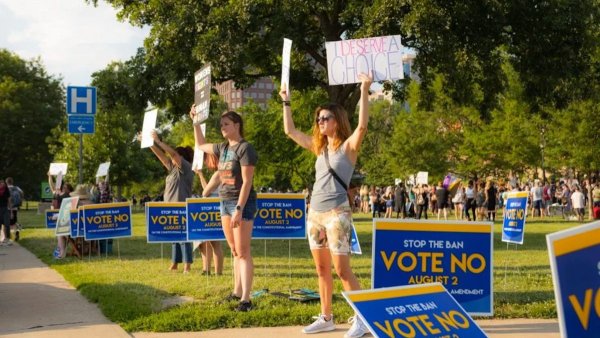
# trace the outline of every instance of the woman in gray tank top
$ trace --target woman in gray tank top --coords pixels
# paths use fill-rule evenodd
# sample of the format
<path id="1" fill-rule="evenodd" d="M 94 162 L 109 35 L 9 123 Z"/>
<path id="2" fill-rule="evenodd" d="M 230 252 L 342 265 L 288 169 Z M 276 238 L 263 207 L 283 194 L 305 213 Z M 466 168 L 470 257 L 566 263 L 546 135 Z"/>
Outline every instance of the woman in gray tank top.
<path id="1" fill-rule="evenodd" d="M 333 278 L 331 272 L 332 262 L 346 292 L 360 289 L 360 285 L 350 266 L 350 244 L 352 225 L 351 209 L 347 195 L 347 188 L 353 172 L 360 146 L 367 130 L 368 120 L 368 101 L 369 89 L 373 79 L 372 75 L 359 74 L 361 94 L 359 105 L 359 116 L 357 128 L 352 132 L 347 112 L 340 104 L 330 104 L 318 107 L 315 111 L 315 122 L 311 136 L 296 129 L 292 118 L 291 107 L 287 90 L 284 86 L 279 93 L 283 101 L 283 119 L 285 133 L 299 145 L 317 155 L 316 167 L 316 175 L 307 222 L 307 229 L 311 251 L 317 269 L 321 307 L 321 313 L 313 323 L 303 329 L 303 333 L 314 333 L 335 330 L 331 305 L 333 289 Z M 369 331 L 356 314 L 350 320 L 354 323 L 344 337 L 360 337 Z"/>

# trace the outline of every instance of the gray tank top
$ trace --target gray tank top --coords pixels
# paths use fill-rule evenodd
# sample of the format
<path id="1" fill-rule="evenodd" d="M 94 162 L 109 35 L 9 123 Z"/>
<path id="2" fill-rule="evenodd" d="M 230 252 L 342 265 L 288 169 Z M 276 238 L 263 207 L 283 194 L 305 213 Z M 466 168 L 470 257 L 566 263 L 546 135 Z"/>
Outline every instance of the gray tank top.
<path id="1" fill-rule="evenodd" d="M 322 152 L 317 158 L 315 165 L 316 172 L 316 176 L 312 194 L 310 208 L 318 212 L 325 212 L 340 206 L 348 201 L 347 192 L 343 187 L 333 176 L 328 170 L 324 156 Z M 346 155 L 341 145 L 335 153 L 329 153 L 329 162 L 331 167 L 348 187 L 354 170 L 354 166 Z"/>

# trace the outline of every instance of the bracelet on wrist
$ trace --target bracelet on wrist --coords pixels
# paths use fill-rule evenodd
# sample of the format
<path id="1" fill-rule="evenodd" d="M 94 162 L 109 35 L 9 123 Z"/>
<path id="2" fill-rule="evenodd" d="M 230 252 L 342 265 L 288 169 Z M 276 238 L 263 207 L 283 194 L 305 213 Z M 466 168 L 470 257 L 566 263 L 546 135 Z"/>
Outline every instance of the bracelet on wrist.
<path id="1" fill-rule="evenodd" d="M 291 106 L 291 103 L 288 99 L 287 101 L 283 101 L 283 105 L 286 106 Z"/>

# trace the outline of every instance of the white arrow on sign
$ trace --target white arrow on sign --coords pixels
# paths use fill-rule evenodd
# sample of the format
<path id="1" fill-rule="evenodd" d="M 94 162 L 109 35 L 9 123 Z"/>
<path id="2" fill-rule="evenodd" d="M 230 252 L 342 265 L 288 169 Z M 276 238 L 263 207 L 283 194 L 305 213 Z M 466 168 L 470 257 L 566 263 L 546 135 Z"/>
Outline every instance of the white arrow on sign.
<path id="1" fill-rule="evenodd" d="M 81 133 L 85 130 L 87 129 L 82 126 L 84 125 L 81 125 L 77 128 L 80 133 Z"/>

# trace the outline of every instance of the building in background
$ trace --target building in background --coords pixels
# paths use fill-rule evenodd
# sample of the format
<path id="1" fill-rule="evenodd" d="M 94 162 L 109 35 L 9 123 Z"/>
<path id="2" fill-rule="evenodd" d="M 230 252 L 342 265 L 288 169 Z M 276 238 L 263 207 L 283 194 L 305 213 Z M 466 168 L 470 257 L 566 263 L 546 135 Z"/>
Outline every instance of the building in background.
<path id="1" fill-rule="evenodd" d="M 234 80 L 229 80 L 216 85 L 215 88 L 219 94 L 227 104 L 229 110 L 236 110 L 250 101 L 254 102 L 262 108 L 266 108 L 268 100 L 270 100 L 273 94 L 275 87 L 274 83 L 270 77 L 262 77 L 249 87 L 245 89 L 236 89 Z"/>
<path id="2" fill-rule="evenodd" d="M 404 73 L 404 77 L 416 81 L 420 81 L 419 77 L 414 71 L 413 66 L 416 55 L 413 53 L 405 53 L 402 57 Z M 384 100 L 391 102 L 393 102 L 392 92 L 384 92 L 382 86 L 377 86 L 372 92 L 369 96 L 369 101 Z"/>

